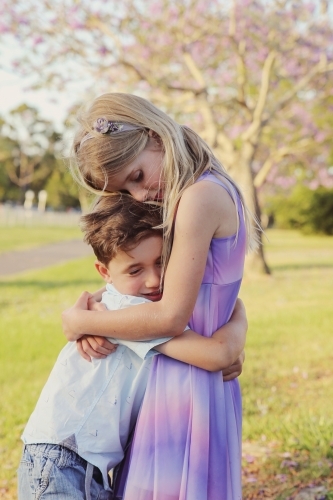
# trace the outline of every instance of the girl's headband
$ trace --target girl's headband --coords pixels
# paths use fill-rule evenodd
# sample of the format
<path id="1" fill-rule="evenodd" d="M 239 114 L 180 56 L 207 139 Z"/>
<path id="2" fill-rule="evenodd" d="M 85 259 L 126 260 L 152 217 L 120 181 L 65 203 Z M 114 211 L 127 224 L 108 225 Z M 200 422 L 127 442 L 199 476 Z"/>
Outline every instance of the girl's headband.
<path id="1" fill-rule="evenodd" d="M 125 123 L 116 122 L 114 121 L 110 121 L 105 118 L 99 118 L 94 122 L 93 129 L 97 132 L 103 134 L 113 135 L 118 133 L 123 132 L 140 129 L 144 128 L 142 126 Z M 80 149 L 84 143 L 84 142 L 95 137 L 92 133 L 87 133 L 83 138 L 80 143 Z"/>

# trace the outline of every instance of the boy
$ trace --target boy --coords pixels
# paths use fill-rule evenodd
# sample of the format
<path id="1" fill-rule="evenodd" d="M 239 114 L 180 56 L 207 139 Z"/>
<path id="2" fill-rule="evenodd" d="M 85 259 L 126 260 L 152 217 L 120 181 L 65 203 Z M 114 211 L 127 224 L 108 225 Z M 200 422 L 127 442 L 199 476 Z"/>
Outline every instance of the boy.
<path id="1" fill-rule="evenodd" d="M 25 447 L 19 471 L 19 499 L 41 498 L 78 499 L 112 499 L 108 472 L 121 461 L 129 434 L 134 427 L 146 387 L 151 360 L 157 349 L 168 355 L 208 370 L 219 370 L 233 363 L 243 349 L 245 337 L 242 314 L 227 326 L 235 331 L 231 341 L 226 342 L 221 329 L 209 340 L 188 330 L 176 339 L 162 338 L 149 341 L 134 342 L 110 339 L 119 344 L 117 350 L 105 359 L 94 359 L 89 364 L 78 354 L 75 343 L 68 343 L 61 352 L 25 429 L 22 437 Z M 129 196 L 117 194 L 100 198 L 92 213 L 82 217 L 82 227 L 85 234 L 85 241 L 93 247 L 97 260 L 94 265 L 107 284 L 102 301 L 108 309 L 119 309 L 151 300 L 161 300 L 160 271 L 162 244 L 162 229 L 153 229 L 161 223 L 160 210 L 138 202 Z"/>

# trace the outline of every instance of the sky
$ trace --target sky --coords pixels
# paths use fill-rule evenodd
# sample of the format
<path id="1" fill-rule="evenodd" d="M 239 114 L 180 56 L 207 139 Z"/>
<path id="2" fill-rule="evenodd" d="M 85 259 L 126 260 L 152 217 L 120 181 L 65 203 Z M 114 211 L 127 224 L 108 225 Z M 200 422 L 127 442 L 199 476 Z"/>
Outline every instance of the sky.
<path id="1" fill-rule="evenodd" d="M 23 78 L 6 69 L 0 69 L 0 115 L 4 115 L 19 105 L 25 103 L 38 108 L 42 117 L 54 122 L 55 126 L 61 130 L 62 124 L 68 113 L 68 109 L 76 102 L 80 93 L 76 87 L 67 89 L 65 93 L 53 90 L 43 89 L 32 90 L 28 89 L 30 82 L 28 78 Z"/>

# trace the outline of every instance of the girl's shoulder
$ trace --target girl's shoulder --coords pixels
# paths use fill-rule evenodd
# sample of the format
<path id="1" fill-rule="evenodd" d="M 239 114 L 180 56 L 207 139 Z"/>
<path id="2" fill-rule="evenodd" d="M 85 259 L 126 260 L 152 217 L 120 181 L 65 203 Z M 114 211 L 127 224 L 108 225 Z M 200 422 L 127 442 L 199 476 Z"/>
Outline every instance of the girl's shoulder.
<path id="1" fill-rule="evenodd" d="M 228 236 L 235 233 L 237 229 L 237 213 L 233 200 L 226 187 L 221 182 L 215 182 L 213 174 L 208 173 L 203 175 L 193 184 L 185 190 L 180 201 L 177 214 L 177 218 L 187 218 L 188 222 L 192 221 L 195 219 L 203 224 L 213 224 L 215 227 L 215 237 L 221 237 Z"/>
<path id="2" fill-rule="evenodd" d="M 192 202 L 198 204 L 198 202 L 207 204 L 207 206 L 211 208 L 215 206 L 221 209 L 228 208 L 229 206 L 234 209 L 234 205 L 228 184 L 214 174 L 209 171 L 206 171 L 190 186 L 185 190 L 180 201 Z"/>

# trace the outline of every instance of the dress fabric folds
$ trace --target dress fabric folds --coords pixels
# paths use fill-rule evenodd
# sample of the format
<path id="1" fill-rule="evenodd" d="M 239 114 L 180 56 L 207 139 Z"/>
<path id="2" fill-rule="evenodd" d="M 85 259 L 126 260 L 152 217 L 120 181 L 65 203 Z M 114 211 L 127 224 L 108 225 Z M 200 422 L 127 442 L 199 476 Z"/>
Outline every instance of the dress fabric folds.
<path id="1" fill-rule="evenodd" d="M 221 372 L 209 372 L 159 354 L 153 361 L 145 395 L 136 426 L 129 462 L 124 469 L 121 484 L 126 486 L 124 492 L 116 492 L 116 498 L 127 500 L 238 500 L 242 499 L 241 486 L 241 395 L 238 379 L 223 383 Z M 209 337 L 230 319 L 240 287 L 243 271 L 246 241 L 246 235 L 242 207 L 238 199 L 239 234 L 225 238 L 216 238 L 211 241 L 203 280 L 189 325 L 191 329 L 204 336 Z M 197 180 L 214 182 L 228 190 L 224 183 L 208 171 Z M 123 476 L 128 473 L 126 481 Z"/>

